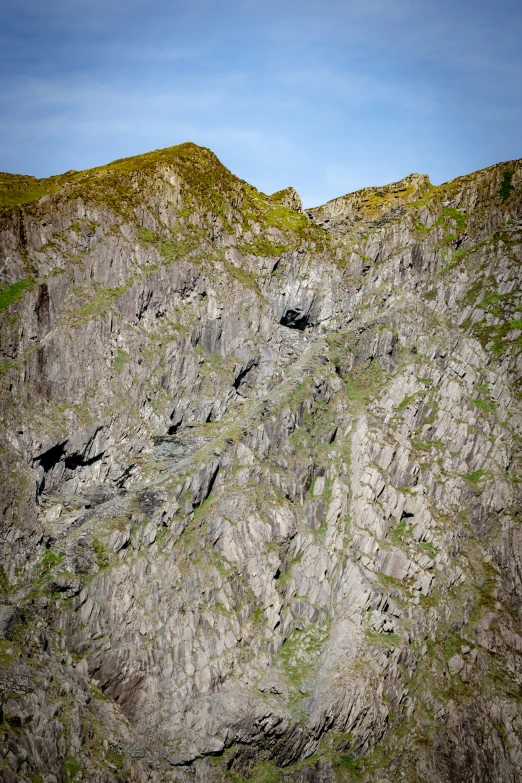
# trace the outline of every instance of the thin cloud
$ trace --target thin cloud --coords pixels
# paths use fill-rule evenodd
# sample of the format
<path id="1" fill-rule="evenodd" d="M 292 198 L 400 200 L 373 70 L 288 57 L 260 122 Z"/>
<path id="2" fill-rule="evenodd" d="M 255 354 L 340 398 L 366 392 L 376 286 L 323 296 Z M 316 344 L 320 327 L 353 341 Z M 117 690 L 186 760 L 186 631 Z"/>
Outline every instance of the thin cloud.
<path id="1" fill-rule="evenodd" d="M 515 2 L 471 2 L 432 4 L 425 0 L 366 0 L 365 4 L 351 0 L 264 0 L 195 0 L 189 4 L 140 0 L 81 0 L 74 4 L 53 0 L 42 4 L 32 0 L 7 1 L 0 11 L 0 63 L 4 76 L 0 106 L 0 168 L 45 174 L 87 166 L 191 139 L 213 149 L 234 172 L 269 192 L 292 183 L 310 205 L 365 185 L 399 178 L 414 170 L 427 171 L 435 182 L 520 154 L 521 73 L 522 55 L 518 46 L 521 12 Z"/>

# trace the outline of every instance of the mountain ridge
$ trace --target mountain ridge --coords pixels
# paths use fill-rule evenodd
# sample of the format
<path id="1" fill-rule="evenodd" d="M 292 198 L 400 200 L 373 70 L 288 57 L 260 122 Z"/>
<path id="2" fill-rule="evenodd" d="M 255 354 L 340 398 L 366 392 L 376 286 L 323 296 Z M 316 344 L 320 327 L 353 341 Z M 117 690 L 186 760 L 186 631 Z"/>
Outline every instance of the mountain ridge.
<path id="1" fill-rule="evenodd" d="M 43 196 L 55 193 L 54 185 L 59 188 L 61 181 L 66 182 L 65 178 L 81 180 L 87 175 L 110 173 L 114 170 L 136 171 L 151 167 L 162 162 L 169 162 L 169 152 L 175 158 L 175 151 L 179 154 L 196 150 L 209 155 L 211 159 L 229 172 L 209 148 L 199 146 L 192 142 L 185 142 L 180 144 L 124 158 L 117 159 L 108 163 L 82 170 L 72 170 L 47 177 L 38 177 L 5 172 L 0 172 L 0 209 L 20 207 L 35 202 Z M 424 178 L 429 176 L 416 173 L 412 173 L 395 182 L 384 185 L 367 186 L 330 199 L 325 204 L 307 208 L 307 210 L 317 210 L 349 196 L 363 195 L 379 191 L 383 193 L 416 177 Z M 520 160 L 515 159 L 494 164 L 465 175 L 461 175 L 438 186 L 432 186 L 430 182 L 430 187 L 443 188 L 454 183 L 467 180 L 471 177 L 506 167 L 511 168 L 520 164 Z M 21 185 L 37 184 L 44 188 L 39 197 L 30 191 L 27 202 L 18 192 L 16 184 Z M 283 193 L 291 188 L 285 188 L 270 196 L 273 197 Z M 13 199 L 8 199 L 6 191 L 14 190 Z M 52 187 L 46 191 L 43 183 L 48 183 Z M 246 181 L 233 177 L 241 182 Z"/>
<path id="2" fill-rule="evenodd" d="M 433 188 L 424 174 L 341 197 L 302 213 L 292 188 L 269 197 L 231 174 L 209 150 L 188 144 L 65 176 L 58 190 L 6 207 L 0 216 L 0 321 L 2 437 L 2 588 L 0 656 L 3 755 L 0 780 L 170 781 L 174 783 L 311 783 L 469 780 L 516 781 L 522 768 L 520 513 L 522 166 L 510 161 Z"/>

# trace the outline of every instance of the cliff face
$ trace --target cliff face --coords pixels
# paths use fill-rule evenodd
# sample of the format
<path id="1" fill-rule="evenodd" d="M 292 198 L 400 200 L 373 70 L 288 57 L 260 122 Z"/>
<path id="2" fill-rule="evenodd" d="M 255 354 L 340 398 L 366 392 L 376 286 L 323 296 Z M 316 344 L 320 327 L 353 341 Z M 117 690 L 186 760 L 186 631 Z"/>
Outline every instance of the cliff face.
<path id="1" fill-rule="evenodd" d="M 43 181 L 1 174 L 0 263 L 0 331 L 2 398 L 2 603 L 0 607 L 0 691 L 2 698 L 0 781 L 203 783 L 277 782 L 516 781 L 522 776 L 522 558 L 520 481 L 522 341 L 521 262 L 522 220 L 522 162 L 505 163 L 435 188 L 419 174 L 383 188 L 368 188 L 304 213 L 293 189 L 266 196 L 228 172 L 207 149 L 186 145 Z"/>

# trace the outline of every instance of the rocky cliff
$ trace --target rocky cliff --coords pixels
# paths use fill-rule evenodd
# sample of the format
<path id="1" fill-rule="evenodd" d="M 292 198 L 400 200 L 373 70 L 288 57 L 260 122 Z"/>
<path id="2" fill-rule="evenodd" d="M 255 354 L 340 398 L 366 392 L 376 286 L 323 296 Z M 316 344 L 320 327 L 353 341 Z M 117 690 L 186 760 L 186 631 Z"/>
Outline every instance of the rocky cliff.
<path id="1" fill-rule="evenodd" d="M 2 430 L 0 656 L 0 780 L 48 783 L 71 781 L 177 783 L 369 783 L 463 781 L 503 783 L 522 780 L 522 564 L 520 458 L 522 430 L 522 161 L 510 161 L 434 188 L 426 176 L 414 175 L 386 187 L 365 189 L 304 212 L 293 188 L 268 197 L 233 175 L 206 149 L 188 144 L 84 171 L 43 180 L 0 174 L 0 325 Z"/>

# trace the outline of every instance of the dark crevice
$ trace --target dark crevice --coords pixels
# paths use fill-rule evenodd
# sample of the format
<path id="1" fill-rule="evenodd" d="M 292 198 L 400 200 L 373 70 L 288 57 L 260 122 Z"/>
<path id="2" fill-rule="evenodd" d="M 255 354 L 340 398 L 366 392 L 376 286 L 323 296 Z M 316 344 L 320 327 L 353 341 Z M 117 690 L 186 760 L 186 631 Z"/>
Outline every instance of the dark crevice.
<path id="1" fill-rule="evenodd" d="M 205 500 L 209 497 L 211 493 L 216 479 L 219 471 L 219 463 L 218 463 L 213 474 L 210 479 L 207 492 L 205 497 L 204 500 Z"/>
<path id="2" fill-rule="evenodd" d="M 308 315 L 299 310 L 287 309 L 281 318 L 280 324 L 288 328 L 303 331 L 308 324 Z"/>
<path id="3" fill-rule="evenodd" d="M 280 257 L 278 258 L 277 258 L 272 268 L 271 273 L 273 275 L 277 269 L 280 263 L 281 259 L 281 257 Z"/>
<path id="4" fill-rule="evenodd" d="M 74 471 L 80 468 L 88 466 L 93 464 L 100 460 L 103 456 L 103 452 L 100 453 L 91 458 L 85 459 L 82 454 L 76 453 L 67 456 L 65 460 L 65 468 L 69 470 Z"/>
<path id="5" fill-rule="evenodd" d="M 47 284 L 44 283 L 39 286 L 38 297 L 35 308 L 37 316 L 38 323 L 43 329 L 48 329 L 50 324 L 50 301 L 49 292 Z"/>
<path id="6" fill-rule="evenodd" d="M 136 463 L 133 463 L 127 467 L 119 477 L 114 480 L 115 486 L 119 488 L 123 488 L 125 483 L 130 477 L 133 471 L 136 466 Z"/>
<path id="7" fill-rule="evenodd" d="M 250 361 L 247 365 L 243 367 L 236 377 L 233 383 L 234 388 L 237 390 L 240 386 L 243 380 L 256 365 L 256 361 Z"/>
<path id="8" fill-rule="evenodd" d="M 45 452 L 33 459 L 33 464 L 38 463 L 46 473 L 54 468 L 62 458 L 65 452 L 65 448 L 67 441 L 63 442 L 65 443 L 58 444 L 52 447 Z"/>

